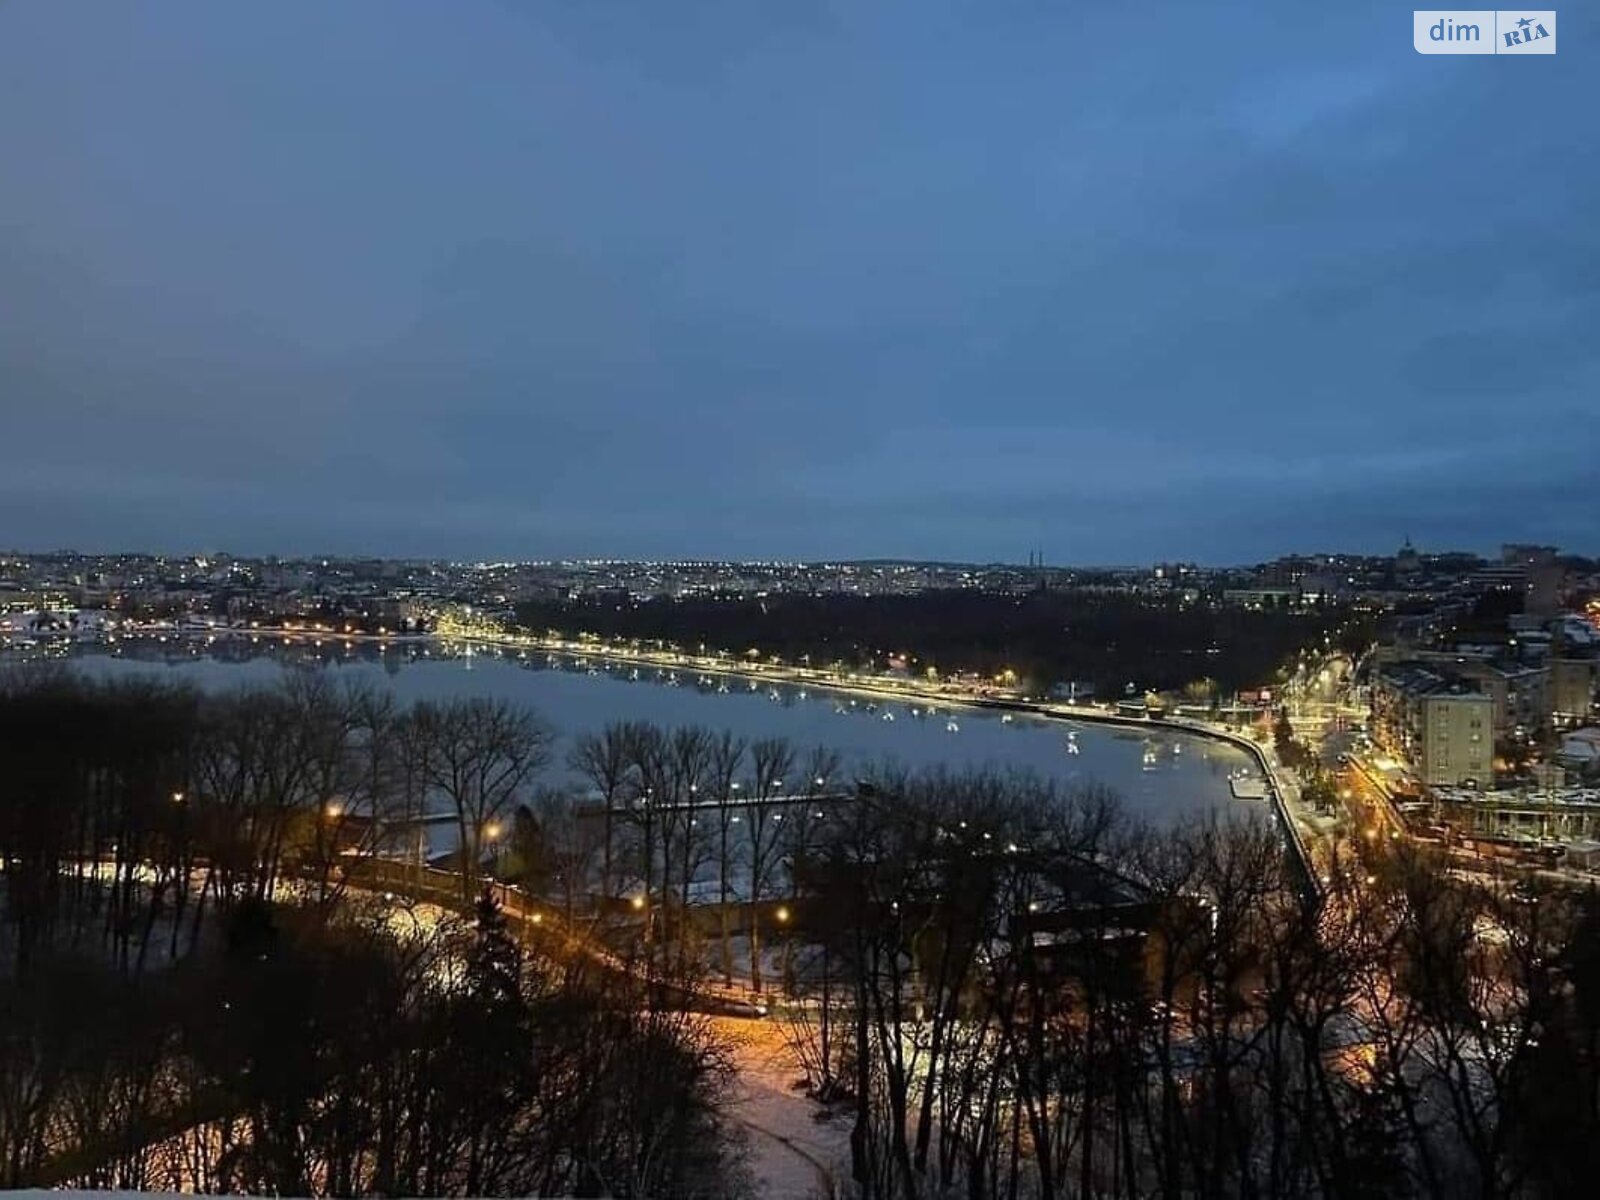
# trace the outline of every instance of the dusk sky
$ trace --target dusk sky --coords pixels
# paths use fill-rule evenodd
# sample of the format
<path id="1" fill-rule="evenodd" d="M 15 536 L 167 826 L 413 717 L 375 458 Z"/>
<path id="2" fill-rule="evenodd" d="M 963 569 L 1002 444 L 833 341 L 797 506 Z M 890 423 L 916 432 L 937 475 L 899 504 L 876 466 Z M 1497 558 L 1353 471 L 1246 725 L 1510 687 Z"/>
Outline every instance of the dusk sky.
<path id="1" fill-rule="evenodd" d="M 1380 4 L 755 2 L 139 3 L 0 0 L 0 546 L 458 557 L 905 557 L 1093 563 L 1249 561 L 1297 550 L 1489 549 L 1508 539 L 1600 552 L 1600 23 L 1595 3 L 1561 9 L 1556 57 L 1422 57 L 1412 50 L 1411 10 Z"/>

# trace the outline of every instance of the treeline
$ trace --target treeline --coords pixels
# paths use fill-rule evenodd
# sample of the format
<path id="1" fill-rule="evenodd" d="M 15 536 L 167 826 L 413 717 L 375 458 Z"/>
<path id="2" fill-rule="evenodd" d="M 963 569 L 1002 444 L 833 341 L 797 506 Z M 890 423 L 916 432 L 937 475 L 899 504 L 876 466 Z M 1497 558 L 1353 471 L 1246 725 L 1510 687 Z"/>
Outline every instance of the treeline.
<path id="1" fill-rule="evenodd" d="M 475 699 L 403 707 L 377 688 L 338 686 L 322 673 L 292 674 L 282 686 L 206 694 L 139 681 L 100 685 L 63 672 L 25 671 L 0 681 L 0 864 L 4 873 L 4 920 L 0 922 L 0 966 L 25 975 L 36 956 L 53 948 L 102 947 L 123 969 L 138 970 L 154 956 L 174 959 L 194 947 L 212 911 L 225 916 L 246 899 L 273 901 L 290 882 L 300 896 L 329 909 L 339 900 L 350 860 L 397 848 L 379 841 L 431 810 L 455 816 L 464 899 L 474 897 L 489 837 L 528 793 L 532 777 L 548 760 L 552 734 L 534 713 L 505 702 Z"/>
<path id="2" fill-rule="evenodd" d="M 289 1195 L 491 1195 L 726 1196 L 740 1191 L 739 1147 L 718 1112 L 729 1065 L 700 1019 L 654 1006 L 624 978 L 522 948 L 492 899 L 481 900 L 475 921 L 439 920 L 434 912 L 402 906 L 410 928 L 399 932 L 394 907 L 351 896 L 331 918 L 305 908 L 242 903 L 224 923 L 223 945 L 164 971 L 129 977 L 82 961 L 51 960 L 23 980 L 0 980 L 0 1186 L 67 1184 L 80 1187 Z"/>
<path id="3" fill-rule="evenodd" d="M 1330 854 L 1323 902 L 1303 903 L 1278 836 L 1267 826 L 1206 819 L 1165 831 L 1132 826 L 1108 794 L 997 774 L 872 772 L 843 790 L 832 754 L 698 730 L 619 722 L 573 745 L 587 798 L 537 786 L 551 749 L 546 726 L 521 709 L 479 701 L 413 708 L 307 677 L 270 691 L 217 696 L 43 675 L 7 682 L 0 697 L 0 1186 L 56 1184 L 312 1195 L 529 1194 L 719 1196 L 745 1188 L 738 1147 L 721 1104 L 731 1065 L 706 1024 L 661 1002 L 732 978 L 735 942 L 757 989 L 775 962 L 782 986 L 764 988 L 814 1097 L 851 1131 L 836 1183 L 859 1197 L 1564 1196 L 1582 1194 L 1600 1166 L 1600 909 L 1593 895 L 1450 874 L 1447 864 L 1383 839 L 1356 839 L 1360 858 Z M 441 908 L 407 899 L 407 846 L 383 842 L 386 826 L 440 807 L 452 814 L 464 849 Z M 544 906 L 486 897 L 481 864 L 495 860 Z M 361 872 L 379 853 L 398 859 L 380 875 Z"/>
<path id="4" fill-rule="evenodd" d="M 1259 611 L 1079 590 L 1038 592 L 1020 597 L 960 590 L 879 596 L 777 594 L 760 597 L 696 597 L 620 603 L 609 600 L 528 603 L 518 607 L 518 618 L 527 628 L 668 641 L 692 650 L 702 644 L 741 655 L 751 648 L 796 663 L 807 655 L 815 666 L 841 662 L 852 668 L 883 669 L 888 655 L 910 652 L 917 674 L 931 666 L 944 673 L 975 672 L 992 677 L 1009 668 L 1040 689 L 1058 681 L 1091 681 L 1101 696 L 1121 695 L 1129 682 L 1141 690 L 1173 690 L 1209 678 L 1226 693 L 1273 679 L 1280 664 L 1327 636 L 1355 650 L 1369 637 L 1346 612 L 1326 607 L 1302 611 Z"/>
<path id="5" fill-rule="evenodd" d="M 732 985 L 735 974 L 734 934 L 745 940 L 738 958 L 747 965 L 750 990 L 760 993 L 768 981 L 763 974 L 764 914 L 775 900 L 792 894 L 796 869 L 803 870 L 808 852 L 838 815 L 838 794 L 853 793 L 856 784 L 843 778 L 839 755 L 821 746 L 805 752 L 784 738 L 745 739 L 697 725 L 666 729 L 644 722 L 614 722 L 575 741 L 569 764 L 588 782 L 591 798 L 580 801 L 546 792 L 519 823 L 518 858 L 511 864 L 517 877 L 537 893 L 559 889 L 568 913 L 592 894 L 606 899 L 629 892 L 635 924 L 623 933 L 638 937 L 648 968 L 680 975 L 714 971 Z M 709 931 L 693 920 L 696 910 L 715 913 L 715 928 Z"/>
<path id="6" fill-rule="evenodd" d="M 1309 908 L 1296 897 L 1280 840 L 1266 827 L 1203 822 L 1165 833 L 1126 828 L 1104 797 L 1070 797 L 991 777 L 890 779 L 817 847 L 800 898 L 803 982 L 817 1003 L 793 1011 L 790 1036 L 815 1091 L 851 1123 L 851 1193 L 865 1197 L 1571 1196 L 1585 1194 L 1600 1165 L 1600 916 L 1594 896 L 1461 883 L 1416 854 L 1373 845 L 1366 861 L 1332 862 L 1326 903 Z"/>
<path id="7" fill-rule="evenodd" d="M 282 1194 L 456 1194 L 725 1195 L 739 1188 L 738 1145 L 718 1114 L 727 1065 L 701 1023 L 661 1009 L 656 991 L 531 924 L 513 938 L 504 913 L 480 889 L 480 867 L 547 757 L 548 730 L 526 710 L 480 700 L 400 709 L 385 695 L 298 676 L 282 687 L 213 696 L 141 684 L 95 685 L 67 675 L 29 673 L 0 682 L 0 1187 L 52 1184 Z M 459 892 L 442 909 L 362 886 L 362 869 L 381 851 L 405 858 L 407 847 L 382 844 L 390 822 L 444 806 L 460 831 Z"/>

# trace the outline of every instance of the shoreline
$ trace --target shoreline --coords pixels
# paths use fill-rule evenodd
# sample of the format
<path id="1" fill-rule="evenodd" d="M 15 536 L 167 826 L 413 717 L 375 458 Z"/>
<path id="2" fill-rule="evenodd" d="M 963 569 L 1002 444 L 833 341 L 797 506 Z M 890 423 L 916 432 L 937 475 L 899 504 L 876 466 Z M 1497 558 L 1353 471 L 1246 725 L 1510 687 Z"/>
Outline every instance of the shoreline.
<path id="1" fill-rule="evenodd" d="M 909 684 L 899 685 L 848 679 L 817 678 L 814 668 L 801 672 L 789 667 L 747 666 L 732 662 L 694 658 L 662 652 L 618 650 L 527 635 L 501 635 L 497 637 L 468 637 L 440 633 L 440 641 L 518 647 L 581 657 L 591 656 L 652 667 L 805 685 L 842 693 L 937 703 L 966 709 L 1022 713 L 1053 721 L 1079 721 L 1132 729 L 1157 728 L 1227 743 L 1246 753 L 1262 773 L 1268 801 L 1301 874 L 1302 891 L 1309 900 L 1320 901 L 1321 888 L 1302 829 L 1292 808 L 1276 763 L 1270 757 L 1267 748 L 1245 735 L 1218 725 L 1182 717 L 1156 716 L 1131 717 L 1099 707 L 1005 697 L 954 696 Z"/>
<path id="2" fill-rule="evenodd" d="M 41 643 L 115 645 L 118 640 L 161 641 L 268 639 L 281 644 L 322 645 L 329 642 L 404 647 L 438 645 L 484 646 L 561 655 L 571 658 L 596 658 L 662 670 L 809 687 L 845 695 L 940 705 L 953 709 L 1023 714 L 1054 722 L 1081 722 L 1134 730 L 1153 728 L 1226 743 L 1246 753 L 1261 772 L 1275 817 L 1303 877 L 1303 890 L 1310 899 L 1320 899 L 1320 887 L 1303 834 L 1268 748 L 1233 730 L 1207 722 L 1176 716 L 1127 716 L 1102 707 L 1005 696 L 956 695 L 910 682 L 840 678 L 818 669 L 743 663 L 663 651 L 653 652 L 519 634 L 462 634 L 451 631 L 416 634 L 370 634 L 317 631 L 276 626 L 251 628 L 225 627 L 214 629 L 146 629 L 85 637 L 59 633 L 40 635 Z"/>

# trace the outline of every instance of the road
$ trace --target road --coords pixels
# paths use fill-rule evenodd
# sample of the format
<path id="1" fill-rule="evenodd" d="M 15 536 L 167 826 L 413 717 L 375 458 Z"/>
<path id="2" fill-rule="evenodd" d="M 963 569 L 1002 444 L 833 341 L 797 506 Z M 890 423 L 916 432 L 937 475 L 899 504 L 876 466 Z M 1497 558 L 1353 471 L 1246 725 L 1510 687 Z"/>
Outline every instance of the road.
<path id="1" fill-rule="evenodd" d="M 649 650 L 629 644 L 609 644 L 598 641 L 558 639 L 502 632 L 458 631 L 441 619 L 440 637 L 472 644 L 489 644 L 544 653 L 595 657 L 667 670 L 818 687 L 875 698 L 1024 713 L 1048 718 L 1147 728 L 1154 725 L 1229 742 L 1255 756 L 1271 788 L 1274 807 L 1313 892 L 1319 887 L 1314 861 L 1306 842 L 1313 828 L 1301 803 L 1298 781 L 1278 763 L 1272 750 L 1233 729 L 1215 723 L 1187 718 L 1121 716 L 1111 705 L 1083 705 L 1033 699 L 997 690 L 983 694 L 961 687 L 771 663 L 745 662 L 718 655 L 687 655 L 677 651 Z"/>
<path id="2" fill-rule="evenodd" d="M 558 907 L 534 901 L 516 886 L 487 881 L 513 929 L 527 940 L 536 940 L 542 949 L 587 960 L 602 971 L 630 977 L 655 991 L 659 1003 L 728 1017 L 753 1018 L 765 1016 L 766 1006 L 752 999 L 750 993 L 703 979 L 687 984 L 656 978 L 649 970 L 610 951 L 590 931 L 568 923 Z M 459 873 L 365 858 L 351 870 L 349 885 L 374 894 L 397 895 L 471 916 L 471 906 L 462 897 L 462 880 Z"/>

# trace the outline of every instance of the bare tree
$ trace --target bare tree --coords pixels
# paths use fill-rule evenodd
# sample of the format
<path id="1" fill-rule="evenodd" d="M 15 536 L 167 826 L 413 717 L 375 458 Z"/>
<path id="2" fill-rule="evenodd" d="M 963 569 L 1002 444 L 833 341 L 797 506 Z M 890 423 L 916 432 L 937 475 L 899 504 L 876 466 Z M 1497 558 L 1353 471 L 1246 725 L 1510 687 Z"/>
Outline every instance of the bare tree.
<path id="1" fill-rule="evenodd" d="M 601 895 L 606 902 L 612 899 L 614 884 L 613 861 L 613 813 L 627 797 L 636 775 L 638 750 L 642 727 L 638 722 L 609 722 L 598 734 L 586 733 L 576 739 L 570 755 L 569 764 L 584 776 L 595 788 L 603 805 L 602 816 L 603 831 L 602 840 Z"/>
<path id="2" fill-rule="evenodd" d="M 577 913 L 579 899 L 587 894 L 599 847 L 590 824 L 584 820 L 584 805 L 558 788 L 538 788 L 531 804 L 517 809 L 515 825 L 515 843 L 523 886 L 535 895 L 543 896 L 559 890 L 566 921 L 569 929 Z"/>
<path id="3" fill-rule="evenodd" d="M 737 817 L 737 777 L 742 767 L 746 752 L 746 742 L 725 731 L 713 742 L 707 786 L 715 803 L 718 867 L 720 964 L 725 984 L 731 986 L 733 979 L 732 955 L 730 941 L 730 887 L 738 843 L 731 837 Z"/>
<path id="4" fill-rule="evenodd" d="M 667 888 L 664 864 L 659 890 L 656 885 L 657 860 L 666 858 L 661 849 L 664 810 L 671 802 L 671 770 L 668 738 L 658 727 L 645 725 L 634 742 L 634 776 L 629 811 L 638 837 L 638 859 L 642 893 L 637 906 L 640 910 L 647 972 L 656 973 L 661 916 L 659 910 L 665 902 Z"/>
<path id="5" fill-rule="evenodd" d="M 670 741 L 669 788 L 673 803 L 664 823 L 663 854 L 675 862 L 679 878 L 678 919 L 675 931 L 678 955 L 677 968 L 680 976 L 687 974 L 694 932 L 691 920 L 691 887 L 708 850 L 707 826 L 700 808 L 713 763 L 714 742 L 711 733 L 702 727 L 688 726 L 674 730 Z"/>
<path id="6" fill-rule="evenodd" d="M 748 936 L 751 965 L 751 989 L 758 993 L 762 991 L 760 905 L 772 881 L 772 874 L 778 863 L 779 838 L 782 831 L 783 814 L 773 802 L 782 793 L 787 780 L 792 780 L 795 757 L 794 747 L 785 738 L 760 739 L 751 745 L 752 788 L 744 808 L 748 856 L 749 906 Z"/>
<path id="7" fill-rule="evenodd" d="M 783 835 L 784 865 L 792 890 L 806 874 L 808 861 L 825 833 L 829 817 L 827 810 L 821 807 L 828 792 L 839 787 L 840 756 L 837 752 L 822 746 L 813 747 L 801 769 L 800 789 L 805 801 L 796 805 L 786 821 Z"/>
<path id="8" fill-rule="evenodd" d="M 425 766 L 429 788 L 449 802 L 457 819 L 463 899 L 470 900 L 475 896 L 486 846 L 510 830 L 501 828 L 537 771 L 548 763 L 551 733 L 531 711 L 501 700 L 474 698 L 442 704 L 422 703 L 412 710 L 412 735 L 426 741 L 428 750 Z"/>

